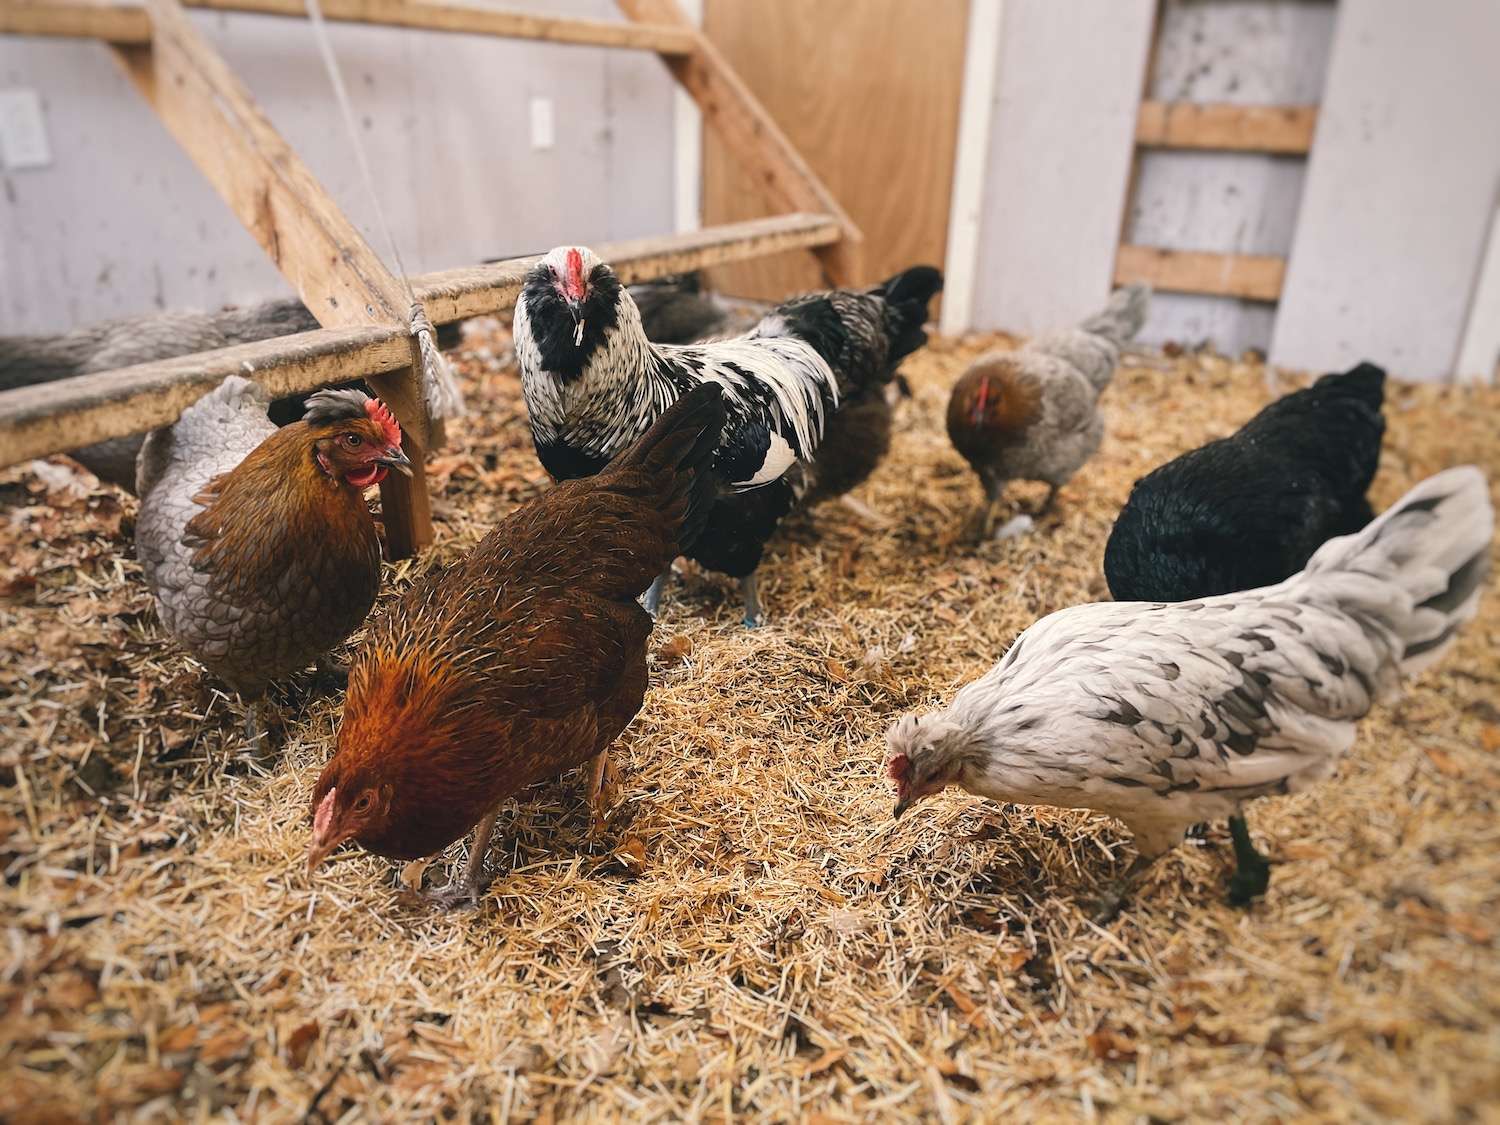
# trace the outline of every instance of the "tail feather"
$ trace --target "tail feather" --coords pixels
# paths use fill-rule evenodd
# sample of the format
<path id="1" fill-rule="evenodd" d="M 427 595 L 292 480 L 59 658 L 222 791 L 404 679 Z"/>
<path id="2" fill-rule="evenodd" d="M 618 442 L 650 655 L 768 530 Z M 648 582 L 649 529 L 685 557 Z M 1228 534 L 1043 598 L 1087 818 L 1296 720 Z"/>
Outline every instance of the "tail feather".
<path id="1" fill-rule="evenodd" d="M 1475 466 L 1464 466 L 1440 472 L 1417 485 L 1359 534 L 1333 539 L 1320 548 L 1294 583 L 1319 583 L 1330 596 L 1356 617 L 1371 618 L 1393 635 L 1400 648 L 1399 664 L 1403 675 L 1415 675 L 1440 659 L 1459 628 L 1475 616 L 1489 564 L 1494 514 L 1485 477 Z"/>
<path id="2" fill-rule="evenodd" d="M 1121 347 L 1138 333 L 1146 318 L 1152 293 L 1150 286 L 1143 283 L 1132 283 L 1115 291 L 1105 308 L 1079 324 L 1080 331 L 1105 337 L 1117 347 Z"/>
<path id="3" fill-rule="evenodd" d="M 1383 407 L 1386 370 L 1365 360 L 1346 372 L 1327 374 L 1318 379 L 1311 389 L 1320 394 L 1334 394 L 1361 402 L 1377 411 Z"/>
<path id="4" fill-rule="evenodd" d="M 929 303 L 943 289 L 943 276 L 936 267 L 919 265 L 907 269 L 889 278 L 867 292 L 884 298 L 890 310 L 887 329 L 892 341 L 890 357 L 891 367 L 926 343 L 927 337 L 924 326 L 930 318 Z"/>

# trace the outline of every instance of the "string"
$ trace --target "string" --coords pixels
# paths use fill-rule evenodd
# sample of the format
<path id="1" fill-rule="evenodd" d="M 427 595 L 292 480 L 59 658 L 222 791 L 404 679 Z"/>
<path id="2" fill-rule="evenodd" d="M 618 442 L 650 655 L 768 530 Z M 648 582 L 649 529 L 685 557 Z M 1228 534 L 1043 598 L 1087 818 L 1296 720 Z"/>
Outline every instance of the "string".
<path id="1" fill-rule="evenodd" d="M 367 155 L 359 134 L 351 102 L 333 51 L 319 0 L 305 0 L 314 39 L 332 86 L 337 103 L 353 148 L 360 175 L 401 284 L 410 303 L 408 320 L 411 332 L 417 339 L 422 360 L 424 392 L 429 414 L 434 419 L 457 417 L 465 412 L 462 395 L 437 344 L 434 330 L 410 284 L 403 258 L 381 203 Z"/>

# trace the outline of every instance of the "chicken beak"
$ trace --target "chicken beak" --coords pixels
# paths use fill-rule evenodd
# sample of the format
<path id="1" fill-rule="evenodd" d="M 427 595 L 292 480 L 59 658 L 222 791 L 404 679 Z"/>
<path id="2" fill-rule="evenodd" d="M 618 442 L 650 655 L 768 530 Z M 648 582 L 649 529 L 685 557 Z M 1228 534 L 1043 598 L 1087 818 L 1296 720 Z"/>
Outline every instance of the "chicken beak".
<path id="1" fill-rule="evenodd" d="M 387 448 L 382 456 L 376 459 L 377 463 L 393 468 L 409 478 L 413 475 L 412 465 L 409 459 L 401 449 L 395 446 Z"/>
<path id="2" fill-rule="evenodd" d="M 899 820 L 911 805 L 914 803 L 911 797 L 905 796 L 898 799 L 893 812 L 893 819 Z"/>
<path id="3" fill-rule="evenodd" d="M 325 840 L 319 840 L 315 838 L 309 850 L 307 864 L 307 874 L 309 879 L 317 869 L 337 847 L 342 841 L 337 839 Z"/>

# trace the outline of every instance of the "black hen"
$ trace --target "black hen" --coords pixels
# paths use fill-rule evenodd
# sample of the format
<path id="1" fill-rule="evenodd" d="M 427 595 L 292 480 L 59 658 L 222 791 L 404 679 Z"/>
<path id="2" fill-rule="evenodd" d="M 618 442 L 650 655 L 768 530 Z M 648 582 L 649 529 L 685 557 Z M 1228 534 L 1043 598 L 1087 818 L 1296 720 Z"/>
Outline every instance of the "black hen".
<path id="1" fill-rule="evenodd" d="M 1178 457 L 1138 481 L 1115 524 L 1105 550 L 1104 569 L 1112 595 L 1119 601 L 1184 601 L 1276 584 L 1297 573 L 1327 539 L 1359 531 L 1374 516 L 1365 494 L 1377 470 L 1385 423 L 1382 412 L 1385 371 L 1367 361 L 1344 373 L 1325 375 L 1312 386 L 1272 402 L 1236 433 Z"/>

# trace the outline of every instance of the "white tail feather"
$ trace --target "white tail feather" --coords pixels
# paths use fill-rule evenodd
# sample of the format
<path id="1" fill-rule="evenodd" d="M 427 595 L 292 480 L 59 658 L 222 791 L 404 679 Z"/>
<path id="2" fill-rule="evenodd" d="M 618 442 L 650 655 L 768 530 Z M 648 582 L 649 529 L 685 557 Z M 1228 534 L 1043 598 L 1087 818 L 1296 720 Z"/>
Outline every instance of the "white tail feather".
<path id="1" fill-rule="evenodd" d="M 1331 598 L 1355 617 L 1370 620 L 1391 632 L 1401 645 L 1400 668 L 1404 675 L 1415 675 L 1440 659 L 1459 628 L 1475 616 L 1489 561 L 1489 549 L 1494 529 L 1494 514 L 1485 477 L 1475 466 L 1464 466 L 1443 471 L 1418 484 L 1361 532 L 1327 541 L 1292 582 L 1319 597 Z"/>

